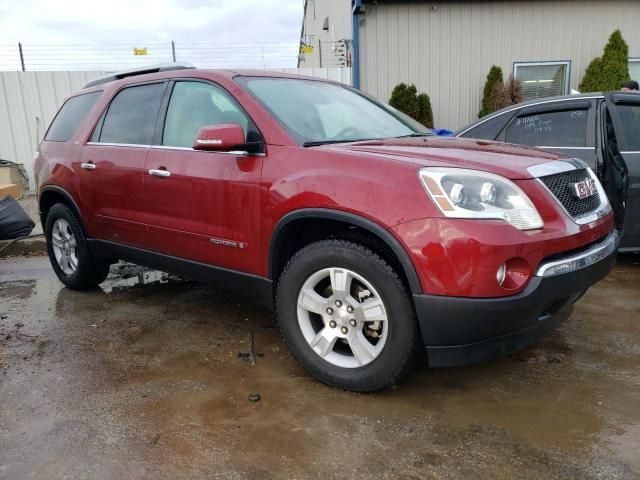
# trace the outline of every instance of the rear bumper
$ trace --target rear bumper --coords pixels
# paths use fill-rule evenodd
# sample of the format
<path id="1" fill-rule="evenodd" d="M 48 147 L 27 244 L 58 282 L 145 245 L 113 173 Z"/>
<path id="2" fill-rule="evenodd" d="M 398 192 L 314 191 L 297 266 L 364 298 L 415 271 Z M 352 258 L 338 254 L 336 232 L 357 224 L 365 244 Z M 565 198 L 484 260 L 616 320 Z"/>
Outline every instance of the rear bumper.
<path id="1" fill-rule="evenodd" d="M 536 342 L 553 331 L 558 325 L 570 315 L 573 303 L 591 286 L 606 276 L 614 266 L 618 237 L 614 232 L 599 243 L 582 252 L 554 259 L 541 265 L 537 272 L 523 291 L 513 296 L 497 298 L 476 298 L 440 296 L 417 294 L 413 297 L 430 366 L 435 367 L 459 366 L 477 363 L 505 356 Z"/>

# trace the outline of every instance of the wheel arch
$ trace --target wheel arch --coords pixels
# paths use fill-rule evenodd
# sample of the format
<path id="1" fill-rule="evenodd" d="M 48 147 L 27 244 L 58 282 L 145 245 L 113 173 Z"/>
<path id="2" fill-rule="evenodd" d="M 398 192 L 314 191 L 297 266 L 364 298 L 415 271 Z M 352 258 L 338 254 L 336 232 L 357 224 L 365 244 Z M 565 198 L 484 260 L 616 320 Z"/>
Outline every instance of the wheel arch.
<path id="1" fill-rule="evenodd" d="M 46 185 L 41 187 L 38 201 L 40 220 L 43 227 L 45 227 L 47 214 L 51 207 L 57 203 L 62 203 L 72 210 L 76 216 L 85 235 L 87 234 L 85 222 L 80 210 L 80 209 L 70 193 L 63 188 L 55 185 Z"/>
<path id="2" fill-rule="evenodd" d="M 374 242 L 368 246 L 380 249 L 386 250 L 387 259 L 392 261 L 400 269 L 399 274 L 403 277 L 412 293 L 423 293 L 419 278 L 407 252 L 398 240 L 389 231 L 379 224 L 367 218 L 353 213 L 323 208 L 306 208 L 290 212 L 281 218 L 274 229 L 269 248 L 268 262 L 268 274 L 275 284 L 287 261 L 299 248 L 300 238 L 299 234 L 305 232 L 304 227 L 319 222 L 332 230 L 314 239 L 332 238 L 332 234 L 341 237 L 345 234 L 349 237 L 365 234 L 370 237 L 363 240 Z M 308 244 L 303 241 L 302 246 Z"/>

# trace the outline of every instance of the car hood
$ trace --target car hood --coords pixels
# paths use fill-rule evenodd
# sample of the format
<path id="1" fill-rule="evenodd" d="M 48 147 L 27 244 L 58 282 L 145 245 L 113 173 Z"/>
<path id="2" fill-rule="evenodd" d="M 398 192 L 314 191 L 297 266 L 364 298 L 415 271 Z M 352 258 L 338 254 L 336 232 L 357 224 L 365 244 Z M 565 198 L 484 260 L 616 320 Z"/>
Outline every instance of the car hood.
<path id="1" fill-rule="evenodd" d="M 524 146 L 482 140 L 447 137 L 414 137 L 412 138 L 398 138 L 326 145 L 320 148 L 354 154 L 380 156 L 421 166 L 445 166 L 474 169 L 491 172 L 512 179 L 527 179 L 533 177 L 527 170 L 530 166 L 555 160 L 567 160 L 564 156 Z"/>

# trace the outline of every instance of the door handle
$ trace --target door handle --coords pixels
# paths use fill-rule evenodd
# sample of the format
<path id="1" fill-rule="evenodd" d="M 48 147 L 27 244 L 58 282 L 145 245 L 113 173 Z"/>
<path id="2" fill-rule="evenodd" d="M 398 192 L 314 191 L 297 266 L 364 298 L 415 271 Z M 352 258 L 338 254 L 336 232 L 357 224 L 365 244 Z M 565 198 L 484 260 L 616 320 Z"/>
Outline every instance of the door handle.
<path id="1" fill-rule="evenodd" d="M 82 163 L 81 164 L 81 168 L 84 169 L 88 170 L 92 170 L 96 168 L 96 165 L 92 162 L 84 162 Z"/>
<path id="2" fill-rule="evenodd" d="M 148 171 L 149 175 L 160 177 L 170 177 L 171 173 L 170 171 L 163 169 L 151 169 Z"/>

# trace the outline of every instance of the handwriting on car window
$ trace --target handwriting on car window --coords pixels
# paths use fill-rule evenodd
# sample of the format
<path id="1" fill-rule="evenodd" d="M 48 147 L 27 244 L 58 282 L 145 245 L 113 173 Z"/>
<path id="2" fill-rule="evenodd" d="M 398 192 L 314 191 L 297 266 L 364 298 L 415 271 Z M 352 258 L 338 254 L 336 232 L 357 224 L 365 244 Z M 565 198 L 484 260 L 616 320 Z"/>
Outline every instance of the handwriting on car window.
<path id="1" fill-rule="evenodd" d="M 515 126 L 523 129 L 533 133 L 551 132 L 553 127 L 553 120 L 549 119 L 543 119 L 538 115 L 533 115 L 525 117 L 518 118 Z"/>

